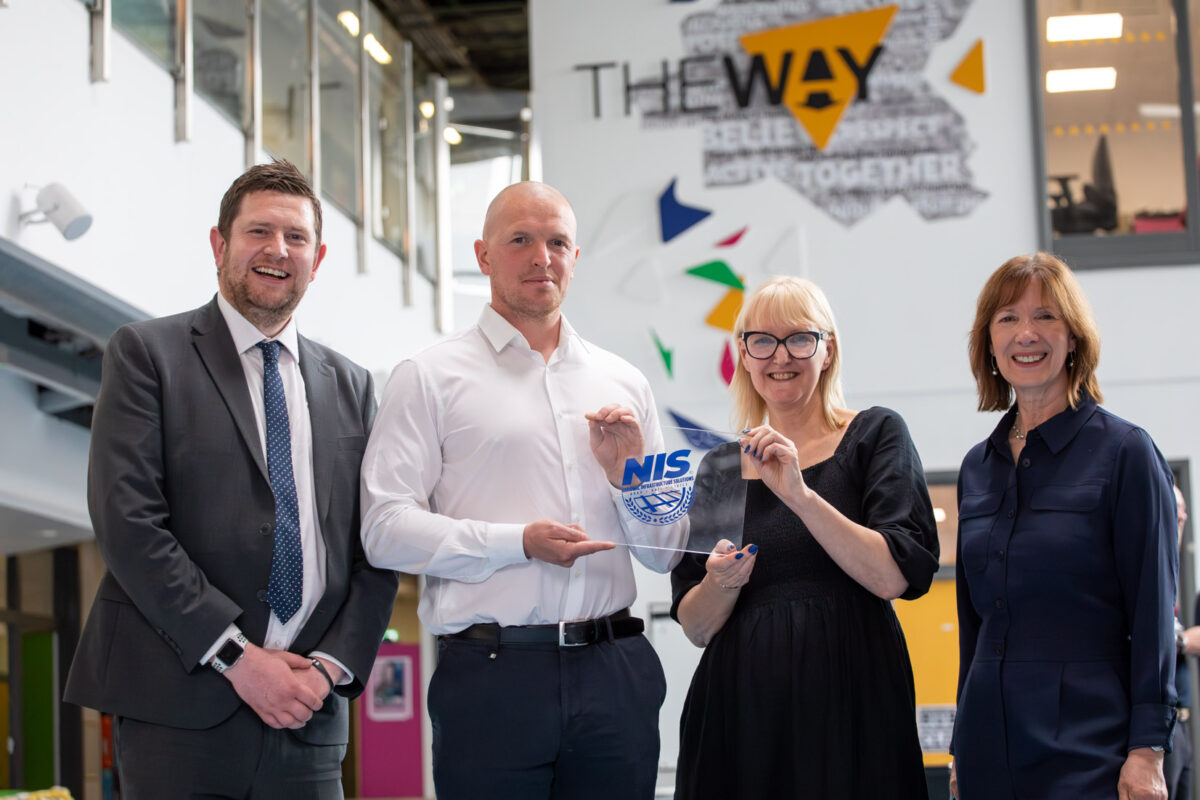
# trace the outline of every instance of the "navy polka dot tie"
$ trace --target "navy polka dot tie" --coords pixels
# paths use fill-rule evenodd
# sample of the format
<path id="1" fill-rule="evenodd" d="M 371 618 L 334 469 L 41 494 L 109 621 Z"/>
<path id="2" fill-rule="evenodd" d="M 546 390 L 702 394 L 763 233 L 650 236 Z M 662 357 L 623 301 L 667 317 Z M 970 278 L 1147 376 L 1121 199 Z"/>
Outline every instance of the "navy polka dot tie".
<path id="1" fill-rule="evenodd" d="M 257 344 L 263 354 L 267 460 L 276 509 L 273 556 L 267 600 L 280 622 L 286 623 L 299 609 L 302 600 L 303 566 L 297 497 L 292 464 L 290 429 L 285 393 L 278 367 L 279 341 L 264 341 Z"/>

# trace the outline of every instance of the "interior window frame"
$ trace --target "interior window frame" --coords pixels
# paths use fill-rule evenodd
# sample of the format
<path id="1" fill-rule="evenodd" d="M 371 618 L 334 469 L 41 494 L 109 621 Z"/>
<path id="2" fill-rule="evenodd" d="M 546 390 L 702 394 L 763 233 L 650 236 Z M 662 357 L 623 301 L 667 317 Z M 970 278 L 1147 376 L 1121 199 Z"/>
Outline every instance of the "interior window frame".
<path id="1" fill-rule="evenodd" d="M 1039 23 L 1038 0 L 1025 0 L 1029 85 L 1034 138 L 1034 169 L 1035 209 L 1038 216 L 1038 237 L 1041 249 L 1060 254 L 1075 270 L 1190 265 L 1200 264 L 1200 214 L 1189 214 L 1186 231 L 1138 235 L 1125 233 L 1101 236 L 1090 234 L 1054 235 L 1048 203 L 1048 170 L 1046 152 L 1047 139 L 1043 101 L 1044 85 L 1041 51 L 1044 36 Z M 1179 78 L 1178 95 L 1181 109 L 1193 109 L 1195 105 L 1188 0 L 1170 0 L 1175 17 L 1175 49 Z M 1196 114 L 1182 113 L 1180 117 L 1186 205 L 1187 209 L 1200 209 L 1200 169 L 1186 169 L 1186 164 L 1197 164 Z"/>

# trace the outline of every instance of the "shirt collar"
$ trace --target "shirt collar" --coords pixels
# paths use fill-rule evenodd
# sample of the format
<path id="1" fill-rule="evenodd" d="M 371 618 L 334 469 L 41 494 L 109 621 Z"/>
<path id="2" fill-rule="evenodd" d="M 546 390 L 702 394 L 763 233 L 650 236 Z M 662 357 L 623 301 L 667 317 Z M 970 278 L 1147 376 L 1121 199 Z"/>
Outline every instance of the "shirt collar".
<path id="1" fill-rule="evenodd" d="M 1068 408 L 1037 426 L 1035 429 L 1050 451 L 1056 455 L 1066 447 L 1095 412 L 1098 406 L 1090 397 L 1084 396 L 1074 409 Z M 1002 418 L 988 439 L 985 457 L 993 450 L 1005 452 L 1018 408 L 1014 404 Z"/>
<path id="2" fill-rule="evenodd" d="M 518 342 L 526 349 L 530 349 L 527 341 L 521 332 L 493 308 L 490 303 L 483 306 L 478 322 L 478 327 L 494 350 L 498 353 L 514 342 Z M 560 318 L 560 333 L 556 353 L 577 345 L 587 349 L 587 344 L 577 333 L 563 314 Z"/>
<path id="3" fill-rule="evenodd" d="M 229 330 L 239 356 L 246 352 L 265 339 L 271 339 L 280 343 L 299 364 L 298 334 L 294 317 L 290 318 L 281 332 L 273 337 L 267 337 L 242 315 L 219 291 L 217 297 L 218 306 Z"/>

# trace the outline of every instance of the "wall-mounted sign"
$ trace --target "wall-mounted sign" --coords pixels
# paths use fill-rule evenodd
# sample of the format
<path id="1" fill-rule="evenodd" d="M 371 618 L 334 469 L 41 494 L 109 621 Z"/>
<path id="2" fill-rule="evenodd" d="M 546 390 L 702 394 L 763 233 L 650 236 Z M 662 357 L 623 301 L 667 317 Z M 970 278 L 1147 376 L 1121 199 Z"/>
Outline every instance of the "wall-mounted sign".
<path id="1" fill-rule="evenodd" d="M 812 0 L 742 2 L 727 0 L 714 9 L 690 15 L 680 25 L 686 56 L 676 61 L 598 62 L 574 65 L 591 92 L 593 117 L 598 120 L 637 109 L 648 129 L 684 125 L 703 127 L 703 182 L 710 187 L 741 185 L 772 177 L 786 183 L 843 224 L 853 224 L 892 196 L 901 195 L 927 220 L 967 215 L 987 194 L 973 185 L 966 159 L 973 147 L 961 115 L 934 92 L 922 73 L 932 48 L 953 32 L 972 0 L 909 0 L 903 4 Z M 604 106 L 615 82 L 622 90 L 623 108 Z"/>

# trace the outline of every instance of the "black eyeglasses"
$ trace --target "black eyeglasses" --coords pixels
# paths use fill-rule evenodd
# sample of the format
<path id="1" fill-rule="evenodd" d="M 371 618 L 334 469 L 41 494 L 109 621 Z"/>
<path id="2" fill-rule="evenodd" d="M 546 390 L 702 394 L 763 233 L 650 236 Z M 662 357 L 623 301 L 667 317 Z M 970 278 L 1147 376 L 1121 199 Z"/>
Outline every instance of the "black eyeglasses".
<path id="1" fill-rule="evenodd" d="M 796 331 L 782 339 L 768 332 L 756 331 L 746 331 L 742 336 L 746 351 L 750 357 L 761 360 L 771 359 L 775 354 L 780 344 L 784 346 L 786 351 L 792 358 L 800 360 L 811 358 L 815 354 L 819 341 L 829 338 L 831 332 L 823 331 Z"/>

